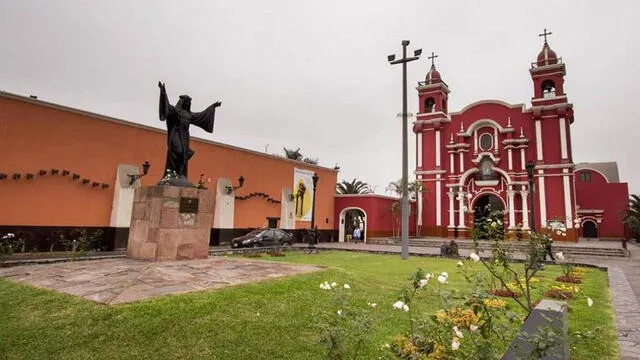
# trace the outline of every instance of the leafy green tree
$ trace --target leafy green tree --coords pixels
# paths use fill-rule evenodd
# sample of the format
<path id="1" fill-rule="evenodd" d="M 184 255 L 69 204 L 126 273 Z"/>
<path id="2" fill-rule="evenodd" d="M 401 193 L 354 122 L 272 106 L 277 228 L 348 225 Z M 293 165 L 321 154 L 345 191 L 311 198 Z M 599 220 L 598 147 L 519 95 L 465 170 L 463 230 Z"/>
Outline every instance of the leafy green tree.
<path id="1" fill-rule="evenodd" d="M 365 182 L 363 182 L 354 178 L 351 182 L 344 180 L 336 185 L 336 192 L 339 194 L 368 194 L 372 193 L 370 185 Z"/>
<path id="2" fill-rule="evenodd" d="M 624 211 L 623 221 L 630 229 L 633 233 L 636 239 L 640 240 L 640 195 L 636 194 L 632 194 L 629 200 L 629 208 Z"/>

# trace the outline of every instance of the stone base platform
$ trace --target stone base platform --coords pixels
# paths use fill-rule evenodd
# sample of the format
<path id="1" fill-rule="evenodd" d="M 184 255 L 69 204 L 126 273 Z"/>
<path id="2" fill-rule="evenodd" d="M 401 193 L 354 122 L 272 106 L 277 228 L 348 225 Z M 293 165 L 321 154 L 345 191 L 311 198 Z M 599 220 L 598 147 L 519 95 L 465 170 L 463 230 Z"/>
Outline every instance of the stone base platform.
<path id="1" fill-rule="evenodd" d="M 163 260 L 203 259 L 208 257 L 209 242 L 215 207 L 215 191 L 186 187 L 164 186 L 139 187 L 135 191 L 127 250 L 127 258 L 156 261 Z"/>
<path id="2" fill-rule="evenodd" d="M 222 288 L 228 286 L 312 272 L 324 269 L 317 266 L 281 263 L 237 258 L 212 257 L 200 260 L 151 262 L 123 258 L 117 259 L 71 262 L 41 265 L 18 266 L 0 269 L 0 276 L 12 281 L 49 289 L 68 294 L 79 296 L 98 303 L 110 305 L 122 304 L 164 295 Z"/>

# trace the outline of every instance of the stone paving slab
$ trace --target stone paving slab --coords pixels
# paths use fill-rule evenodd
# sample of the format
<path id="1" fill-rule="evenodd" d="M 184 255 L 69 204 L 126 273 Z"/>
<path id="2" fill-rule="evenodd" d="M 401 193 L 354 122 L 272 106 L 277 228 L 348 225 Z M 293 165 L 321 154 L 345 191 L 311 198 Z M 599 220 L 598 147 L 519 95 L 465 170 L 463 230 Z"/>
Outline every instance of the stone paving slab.
<path id="1" fill-rule="evenodd" d="M 210 289 L 217 289 L 222 287 L 318 271 L 324 268 L 318 266 L 291 264 L 259 260 L 219 257 L 211 257 L 207 259 L 157 262 L 150 262 L 125 258 L 89 261 L 83 261 L 37 265 L 29 265 L 4 268 L 0 268 L 0 276 L 12 281 L 27 284 L 81 297 L 101 304 L 116 305 L 165 295 Z"/>

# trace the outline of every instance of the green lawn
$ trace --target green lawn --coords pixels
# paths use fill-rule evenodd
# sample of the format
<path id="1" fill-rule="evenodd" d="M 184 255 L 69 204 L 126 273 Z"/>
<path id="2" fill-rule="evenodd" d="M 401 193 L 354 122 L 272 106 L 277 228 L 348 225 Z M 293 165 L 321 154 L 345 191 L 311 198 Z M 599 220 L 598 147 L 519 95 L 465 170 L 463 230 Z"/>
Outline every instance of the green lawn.
<path id="1" fill-rule="evenodd" d="M 318 255 L 305 255 L 289 252 L 286 257 L 273 258 L 266 256 L 261 259 L 327 265 L 329 269 L 315 273 L 210 291 L 165 297 L 119 306 L 107 307 L 74 297 L 15 284 L 0 278 L 0 359 L 306 359 L 323 359 L 326 349 L 318 342 L 320 313 L 326 311 L 329 294 L 319 288 L 320 282 L 350 283 L 354 301 L 379 303 L 379 311 L 374 314 L 376 323 L 361 359 L 378 358 L 378 346 L 390 341 L 393 336 L 408 331 L 407 314 L 391 309 L 400 289 L 407 284 L 406 276 L 420 267 L 429 272 L 449 271 L 449 287 L 462 287 L 465 283 L 456 272 L 456 261 L 430 258 L 411 257 L 407 262 L 396 256 L 323 251 Z M 618 348 L 606 272 L 590 269 L 581 287 L 595 302 L 589 309 L 583 297 L 570 301 L 570 332 L 591 330 L 598 326 L 604 328 L 597 336 L 581 344 L 575 344 L 574 359 L 618 359 Z M 560 267 L 549 266 L 540 274 L 543 283 L 551 282 L 560 272 Z M 426 300 L 412 307 L 412 312 L 433 313 L 437 308 Z"/>

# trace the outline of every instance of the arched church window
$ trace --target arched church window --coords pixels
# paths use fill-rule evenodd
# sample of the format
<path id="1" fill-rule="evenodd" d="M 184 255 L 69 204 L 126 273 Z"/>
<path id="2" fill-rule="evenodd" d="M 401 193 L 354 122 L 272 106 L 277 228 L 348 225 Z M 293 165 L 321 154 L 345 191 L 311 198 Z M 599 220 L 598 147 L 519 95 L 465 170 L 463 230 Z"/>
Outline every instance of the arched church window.
<path id="1" fill-rule="evenodd" d="M 490 133 L 485 133 L 480 136 L 479 141 L 479 146 L 482 151 L 490 151 L 493 147 L 493 137 Z"/>
<path id="2" fill-rule="evenodd" d="M 434 111 L 434 107 L 435 103 L 434 99 L 431 97 L 430 97 L 426 99 L 424 103 L 425 107 L 425 111 L 426 113 L 430 113 Z"/>
<path id="3" fill-rule="evenodd" d="M 541 86 L 543 98 L 549 98 L 554 97 L 556 96 L 555 85 L 553 81 L 551 80 L 544 80 Z"/>

